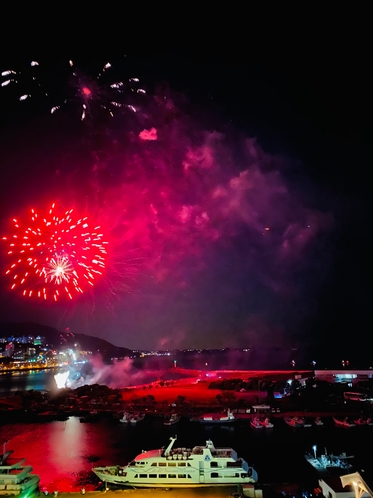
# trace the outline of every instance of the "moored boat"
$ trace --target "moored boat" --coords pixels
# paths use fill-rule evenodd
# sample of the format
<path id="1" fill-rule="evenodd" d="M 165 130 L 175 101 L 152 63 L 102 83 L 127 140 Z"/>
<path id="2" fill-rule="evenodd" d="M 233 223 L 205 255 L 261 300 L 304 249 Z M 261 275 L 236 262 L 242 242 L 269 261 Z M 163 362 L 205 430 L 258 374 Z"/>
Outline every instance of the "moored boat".
<path id="1" fill-rule="evenodd" d="M 119 419 L 119 422 L 122 423 L 131 424 L 135 424 L 142 421 L 145 417 L 145 413 L 134 413 L 124 412 L 122 418 Z"/>
<path id="2" fill-rule="evenodd" d="M 355 426 L 356 424 L 348 419 L 348 417 L 342 418 L 333 417 L 333 419 L 335 423 L 335 425 L 339 427 L 350 428 Z"/>
<path id="3" fill-rule="evenodd" d="M 202 423 L 210 424 L 214 424 L 218 423 L 222 424 L 227 423 L 238 422 L 239 418 L 234 416 L 234 415 L 228 408 L 227 413 L 207 414 L 205 414 L 200 417 L 190 419 L 192 420 L 190 421 L 198 421 Z"/>
<path id="4" fill-rule="evenodd" d="M 156 449 L 143 452 L 135 457 L 135 459 L 125 466 L 96 467 L 92 470 L 104 483 L 124 486 L 170 488 L 225 486 L 253 483 L 257 482 L 258 478 L 257 472 L 243 459 L 238 457 L 236 451 L 228 447 L 221 448 L 215 447 L 211 440 L 206 441 L 206 446 L 196 446 L 192 449 L 182 448 L 173 448 L 177 437 L 171 437 L 170 442 L 166 449 Z"/>
<path id="5" fill-rule="evenodd" d="M 306 426 L 305 425 L 305 421 L 303 417 L 299 417 L 293 416 L 295 417 L 284 417 L 284 422 L 285 420 L 286 424 L 294 428 L 298 428 Z"/>
<path id="6" fill-rule="evenodd" d="M 165 419 L 164 424 L 168 426 L 173 425 L 180 421 L 181 417 L 181 415 L 174 413 Z"/>
<path id="7" fill-rule="evenodd" d="M 320 475 L 340 475 L 350 473 L 353 466 L 351 460 L 354 456 L 344 453 L 337 455 L 330 454 L 330 456 L 326 453 L 320 456 L 308 454 L 305 455 L 306 460 L 315 468 Z"/>
<path id="8" fill-rule="evenodd" d="M 122 417 L 119 420 L 120 423 L 129 423 L 131 418 L 132 418 L 132 415 L 130 413 L 126 412 L 124 412 Z"/>
<path id="9" fill-rule="evenodd" d="M 370 417 L 366 418 L 367 417 L 359 417 L 359 418 L 354 420 L 354 422 L 357 426 L 368 425 L 373 425 L 373 423 Z"/>
<path id="10" fill-rule="evenodd" d="M 273 422 L 272 424 L 269 418 L 267 416 L 264 420 L 260 420 L 261 425 L 265 428 L 268 429 L 270 429 L 274 427 L 274 426 Z"/>
<path id="11" fill-rule="evenodd" d="M 255 417 L 251 419 L 250 422 L 251 427 L 255 429 L 262 429 L 263 427 L 263 426 L 260 421 L 258 417 Z"/>
<path id="12" fill-rule="evenodd" d="M 131 424 L 135 424 L 142 421 L 145 417 L 145 413 L 136 413 L 131 417 L 129 421 Z"/>
<path id="13" fill-rule="evenodd" d="M 25 458 L 13 464 L 8 464 L 7 459 L 12 452 L 11 451 L 1 456 L 0 475 L 0 495 L 13 495 L 17 496 L 22 495 L 29 495 L 38 489 L 40 478 L 37 474 L 32 474 L 32 467 L 23 465 L 25 461 Z"/>

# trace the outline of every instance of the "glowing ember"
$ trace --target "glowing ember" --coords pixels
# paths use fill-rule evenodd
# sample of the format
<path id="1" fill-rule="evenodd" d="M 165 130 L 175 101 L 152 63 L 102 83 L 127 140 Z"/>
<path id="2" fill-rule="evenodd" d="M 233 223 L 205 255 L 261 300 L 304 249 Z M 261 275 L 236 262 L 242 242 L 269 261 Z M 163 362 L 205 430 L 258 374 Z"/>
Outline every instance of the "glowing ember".
<path id="1" fill-rule="evenodd" d="M 86 97 L 87 97 L 91 96 L 92 92 L 91 91 L 88 87 L 83 87 L 82 90 L 83 95 Z"/>

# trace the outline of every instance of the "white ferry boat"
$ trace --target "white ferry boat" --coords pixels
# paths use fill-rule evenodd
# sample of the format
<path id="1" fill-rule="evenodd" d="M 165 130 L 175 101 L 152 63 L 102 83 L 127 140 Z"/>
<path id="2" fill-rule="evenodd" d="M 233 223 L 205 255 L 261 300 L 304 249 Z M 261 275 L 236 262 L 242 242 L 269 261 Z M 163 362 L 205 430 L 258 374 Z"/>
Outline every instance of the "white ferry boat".
<path id="1" fill-rule="evenodd" d="M 93 467 L 93 471 L 103 483 L 125 486 L 156 488 L 170 487 L 174 488 L 224 486 L 252 483 L 257 482 L 258 478 L 257 472 L 243 459 L 238 457 L 236 452 L 231 448 L 216 448 L 211 440 L 206 441 L 206 446 L 197 446 L 192 449 L 182 448 L 173 448 L 177 437 L 171 437 L 167 448 L 144 451 L 126 466 Z"/>

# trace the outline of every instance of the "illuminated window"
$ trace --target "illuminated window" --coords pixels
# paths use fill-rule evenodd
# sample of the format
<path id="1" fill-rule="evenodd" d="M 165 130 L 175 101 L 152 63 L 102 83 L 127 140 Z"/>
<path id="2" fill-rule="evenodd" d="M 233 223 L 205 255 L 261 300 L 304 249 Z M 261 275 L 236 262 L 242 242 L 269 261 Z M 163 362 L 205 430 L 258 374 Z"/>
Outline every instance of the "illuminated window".
<path id="1" fill-rule="evenodd" d="M 166 463 L 164 462 L 159 462 L 158 466 L 159 465 L 161 467 L 165 467 L 166 465 Z"/>
<path id="2" fill-rule="evenodd" d="M 186 465 L 186 463 L 184 462 L 179 462 L 178 465 L 180 467 L 185 467 Z"/>
<path id="3" fill-rule="evenodd" d="M 176 467 L 177 463 L 176 465 L 176 462 L 170 462 L 169 461 L 168 466 L 172 467 Z"/>
<path id="4" fill-rule="evenodd" d="M 153 462 L 151 466 L 157 466 L 157 465 L 156 461 L 154 464 Z M 161 465 L 161 464 L 160 463 L 160 465 Z"/>

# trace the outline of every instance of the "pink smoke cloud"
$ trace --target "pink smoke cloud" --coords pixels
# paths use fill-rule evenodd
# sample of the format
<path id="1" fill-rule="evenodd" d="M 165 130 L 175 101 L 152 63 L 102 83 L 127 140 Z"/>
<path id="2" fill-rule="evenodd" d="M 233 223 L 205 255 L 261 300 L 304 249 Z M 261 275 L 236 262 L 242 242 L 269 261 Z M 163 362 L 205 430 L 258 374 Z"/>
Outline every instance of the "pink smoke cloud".
<path id="1" fill-rule="evenodd" d="M 143 140 L 154 141 L 158 139 L 157 132 L 156 128 L 153 127 L 149 130 L 145 130 L 147 129 L 142 130 L 139 134 L 139 138 Z"/>

